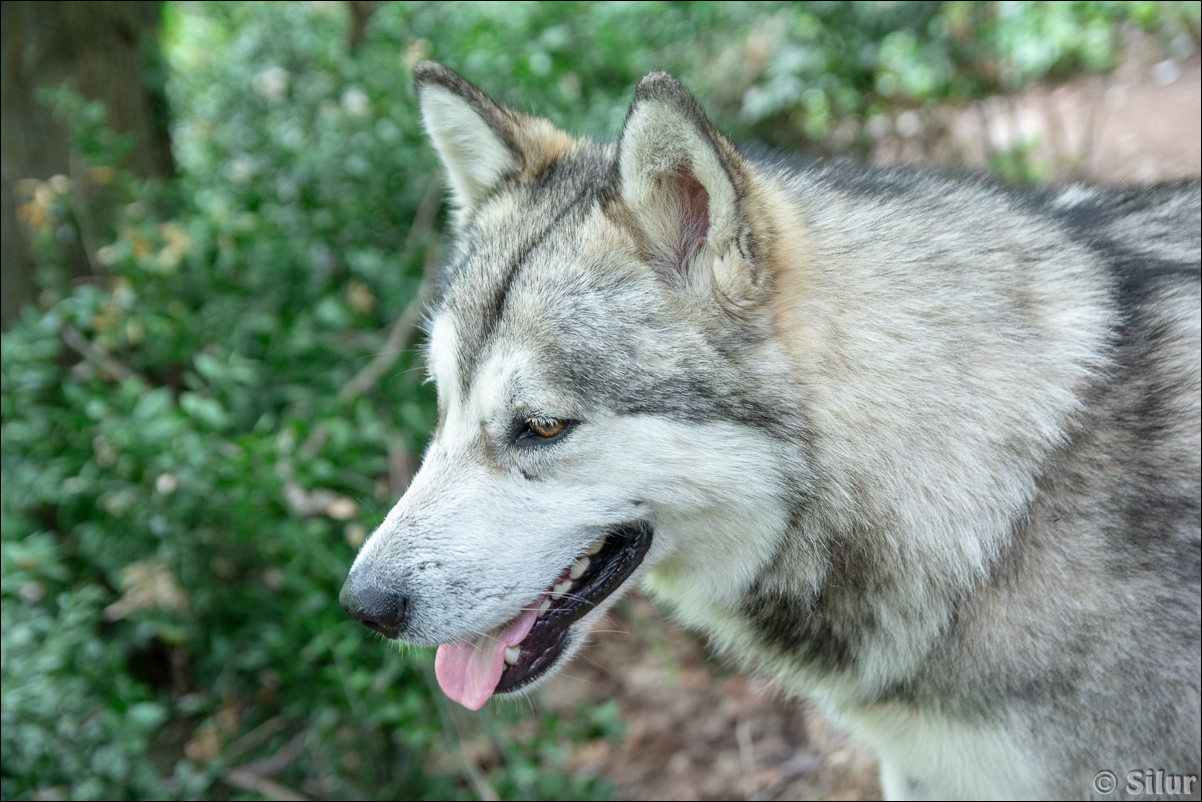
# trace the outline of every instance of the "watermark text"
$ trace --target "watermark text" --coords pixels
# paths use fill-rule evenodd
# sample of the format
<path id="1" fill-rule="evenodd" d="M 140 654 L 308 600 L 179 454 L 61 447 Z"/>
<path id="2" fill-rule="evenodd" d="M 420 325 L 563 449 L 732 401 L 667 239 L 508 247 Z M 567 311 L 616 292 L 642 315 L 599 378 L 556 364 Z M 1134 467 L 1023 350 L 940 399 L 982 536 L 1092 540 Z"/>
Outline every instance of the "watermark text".
<path id="1" fill-rule="evenodd" d="M 1199 786 L 1197 774 L 1174 774 L 1161 770 L 1148 768 L 1126 772 L 1124 777 L 1126 794 L 1133 796 L 1147 795 L 1166 796 L 1191 796 Z M 1104 770 L 1094 775 L 1093 788 L 1098 794 L 1109 795 L 1118 790 L 1119 779 L 1114 772 Z"/>

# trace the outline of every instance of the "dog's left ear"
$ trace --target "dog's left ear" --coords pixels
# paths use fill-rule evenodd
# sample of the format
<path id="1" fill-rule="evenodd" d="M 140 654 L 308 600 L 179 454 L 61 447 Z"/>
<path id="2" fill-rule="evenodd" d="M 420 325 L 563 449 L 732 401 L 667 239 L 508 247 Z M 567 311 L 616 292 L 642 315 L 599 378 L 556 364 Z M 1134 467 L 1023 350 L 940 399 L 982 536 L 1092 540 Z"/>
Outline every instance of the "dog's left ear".
<path id="1" fill-rule="evenodd" d="M 748 213 L 746 164 L 732 145 L 712 126 L 689 91 L 674 78 L 661 72 L 648 75 L 638 86 L 618 143 L 618 194 L 644 235 L 654 265 L 661 278 L 673 286 L 708 284 L 731 301 L 746 295 L 755 283 L 752 234 Z"/>

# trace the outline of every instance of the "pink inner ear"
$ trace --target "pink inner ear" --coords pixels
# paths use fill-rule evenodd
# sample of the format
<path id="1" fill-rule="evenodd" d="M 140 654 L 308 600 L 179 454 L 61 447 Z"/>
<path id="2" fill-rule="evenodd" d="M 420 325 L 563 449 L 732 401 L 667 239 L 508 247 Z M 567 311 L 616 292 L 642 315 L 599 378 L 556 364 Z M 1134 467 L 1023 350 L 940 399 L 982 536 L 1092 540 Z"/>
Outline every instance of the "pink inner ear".
<path id="1" fill-rule="evenodd" d="M 675 195 L 677 240 L 675 249 L 673 269 L 683 277 L 691 270 L 695 259 L 706 243 L 710 222 L 708 210 L 710 196 L 704 187 L 690 171 L 676 177 L 672 184 L 671 189 Z"/>

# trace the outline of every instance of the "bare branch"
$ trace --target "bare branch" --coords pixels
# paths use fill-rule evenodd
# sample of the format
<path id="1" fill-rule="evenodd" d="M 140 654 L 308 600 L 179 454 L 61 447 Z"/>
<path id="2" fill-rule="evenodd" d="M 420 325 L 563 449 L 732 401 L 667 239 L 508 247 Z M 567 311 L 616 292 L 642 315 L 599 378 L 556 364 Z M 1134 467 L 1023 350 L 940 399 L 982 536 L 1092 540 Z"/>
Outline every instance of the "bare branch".
<path id="1" fill-rule="evenodd" d="M 120 362 L 98 348 L 81 333 L 71 325 L 64 323 L 60 330 L 64 342 L 88 361 L 118 381 L 123 381 L 139 376 Z"/>
<path id="2" fill-rule="evenodd" d="M 237 768 L 227 771 L 222 778 L 226 783 L 238 789 L 255 792 L 269 799 L 280 800 L 284 802 L 306 802 L 309 798 L 271 780 L 261 776 L 245 768 Z"/>
<path id="3" fill-rule="evenodd" d="M 92 274 L 97 277 L 104 277 L 108 275 L 107 269 L 99 260 L 90 211 L 87 205 L 86 190 L 86 171 L 84 170 L 82 158 L 78 152 L 72 149 L 69 156 L 71 184 L 70 198 L 72 208 L 80 234 L 81 242 Z"/>
<path id="4" fill-rule="evenodd" d="M 228 784 L 239 789 L 252 791 L 270 799 L 303 801 L 309 798 L 267 778 L 285 771 L 303 749 L 308 731 L 302 731 L 292 738 L 286 745 L 273 755 L 227 771 L 223 778 Z M 277 719 L 272 719 L 265 723 L 269 725 Z"/>
<path id="5" fill-rule="evenodd" d="M 223 752 L 223 758 L 228 761 L 233 761 L 251 749 L 256 747 L 285 728 L 286 722 L 283 716 L 276 716 L 267 720 L 245 735 L 241 737 Z"/>
<path id="6" fill-rule="evenodd" d="M 1097 81 L 1097 89 L 1090 105 L 1088 119 L 1086 124 L 1081 146 L 1077 158 L 1082 172 L 1087 173 L 1091 170 L 1095 152 L 1096 141 L 1101 137 L 1099 133 L 1106 121 L 1105 99 L 1109 89 L 1113 82 L 1113 76 L 1107 76 Z"/>
<path id="7" fill-rule="evenodd" d="M 370 363 L 361 370 L 344 385 L 339 394 L 340 401 L 348 402 L 375 385 L 392 366 L 407 347 L 410 339 L 421 319 L 430 292 L 433 261 L 432 254 L 427 254 L 423 277 L 416 296 L 392 325 L 383 347 Z M 400 261 L 404 263 L 432 228 L 441 198 L 441 174 L 435 174 L 419 206 L 412 226 L 404 244 Z"/>
<path id="8" fill-rule="evenodd" d="M 482 802 L 494 802 L 500 799 L 499 794 L 487 779 L 464 745 L 462 730 L 458 715 L 446 702 L 444 698 L 436 697 L 436 707 L 443 726 L 443 732 L 447 737 L 451 750 L 458 759 L 464 775 L 471 784 Z M 455 739 L 449 738 L 452 731 Z"/>
<path id="9" fill-rule="evenodd" d="M 743 772 L 744 798 L 748 800 L 757 799 L 756 790 L 757 789 L 755 760 L 751 727 L 752 721 L 742 718 L 737 721 L 735 731 L 741 767 Z"/>
<path id="10" fill-rule="evenodd" d="M 402 248 L 400 261 L 403 263 L 411 257 L 415 249 L 432 229 L 436 214 L 441 205 L 443 183 L 441 172 L 435 172 L 432 176 L 416 212 L 415 217 Z"/>
<path id="11" fill-rule="evenodd" d="M 986 99 L 982 99 L 972 105 L 977 113 L 979 126 L 980 142 L 982 150 L 982 157 L 986 168 L 990 167 L 996 152 L 990 126 L 990 119 L 989 112 L 986 106 Z"/>
<path id="12" fill-rule="evenodd" d="M 1045 86 L 1041 93 L 1048 134 L 1048 141 L 1054 173 L 1056 179 L 1073 178 L 1080 170 L 1080 166 L 1072 154 L 1063 120 L 1062 105 L 1057 99 L 1055 87 Z"/>
<path id="13" fill-rule="evenodd" d="M 283 495 L 285 503 L 293 513 L 300 517 L 312 517 L 325 515 L 338 520 L 349 520 L 358 513 L 358 504 L 351 498 L 323 488 L 308 491 L 297 481 L 291 460 L 282 456 L 276 463 L 276 473 L 283 483 Z"/>
<path id="14" fill-rule="evenodd" d="M 414 458 L 402 444 L 398 435 L 389 436 L 388 450 L 389 488 L 394 499 L 398 499 L 402 496 L 409 485 L 417 469 Z"/>
<path id="15" fill-rule="evenodd" d="M 277 775 L 284 771 L 303 750 L 308 733 L 307 729 L 297 734 L 283 747 L 273 755 L 240 767 L 262 777 L 269 777 Z"/>
<path id="16" fill-rule="evenodd" d="M 344 385 L 339 394 L 340 401 L 348 402 L 377 383 L 406 349 L 410 339 L 421 319 L 429 293 L 429 278 L 423 278 L 417 295 L 390 328 L 388 336 L 382 348 L 369 364 Z"/>
<path id="17" fill-rule="evenodd" d="M 464 750 L 461 735 L 457 735 L 460 756 L 462 760 L 462 765 L 481 802 L 498 802 L 501 798 L 499 794 L 487 780 L 480 769 Z"/>

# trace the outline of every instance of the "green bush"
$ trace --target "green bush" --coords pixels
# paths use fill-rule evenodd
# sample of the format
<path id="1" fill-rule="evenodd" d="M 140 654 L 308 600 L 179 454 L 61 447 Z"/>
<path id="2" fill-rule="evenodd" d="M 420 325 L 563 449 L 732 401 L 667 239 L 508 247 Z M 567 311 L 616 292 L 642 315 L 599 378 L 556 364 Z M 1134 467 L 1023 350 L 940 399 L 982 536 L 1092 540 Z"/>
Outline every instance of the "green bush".
<path id="1" fill-rule="evenodd" d="M 521 706 L 470 713 L 452 709 L 434 685 L 428 652 L 394 649 L 342 614 L 335 599 L 356 547 L 388 510 L 434 422 L 432 392 L 419 359 L 406 350 L 365 393 L 343 389 L 386 345 L 387 328 L 410 303 L 442 244 L 436 163 L 417 118 L 411 87 L 411 66 L 426 57 L 444 60 L 503 102 L 548 116 L 572 132 L 613 136 L 639 77 L 657 67 L 680 73 L 734 133 L 828 152 L 839 123 L 927 102 L 969 98 L 1068 69 L 1105 69 L 1115 60 L 1114 23 L 1134 19 L 1176 47 L 1197 33 L 1197 3 L 762 3 L 395 3 L 378 8 L 357 51 L 350 52 L 344 4 L 169 4 L 164 31 L 179 178 L 168 184 L 137 180 L 119 166 L 128 143 L 105 130 L 103 110 L 60 88 L 47 95 L 74 129 L 81 170 L 43 182 L 25 182 L 21 214 L 38 256 L 44 310 L 29 309 L 2 344 L 2 796 L 59 795 L 72 798 L 228 796 L 245 792 L 228 769 L 280 753 L 297 756 L 270 779 L 313 795 L 332 797 L 465 797 L 493 790 L 512 798 L 602 797 L 605 783 L 564 774 L 565 742 L 622 735 L 613 705 L 516 729 Z M 80 287 L 67 284 L 63 250 L 77 237 L 91 253 L 98 280 Z"/>

